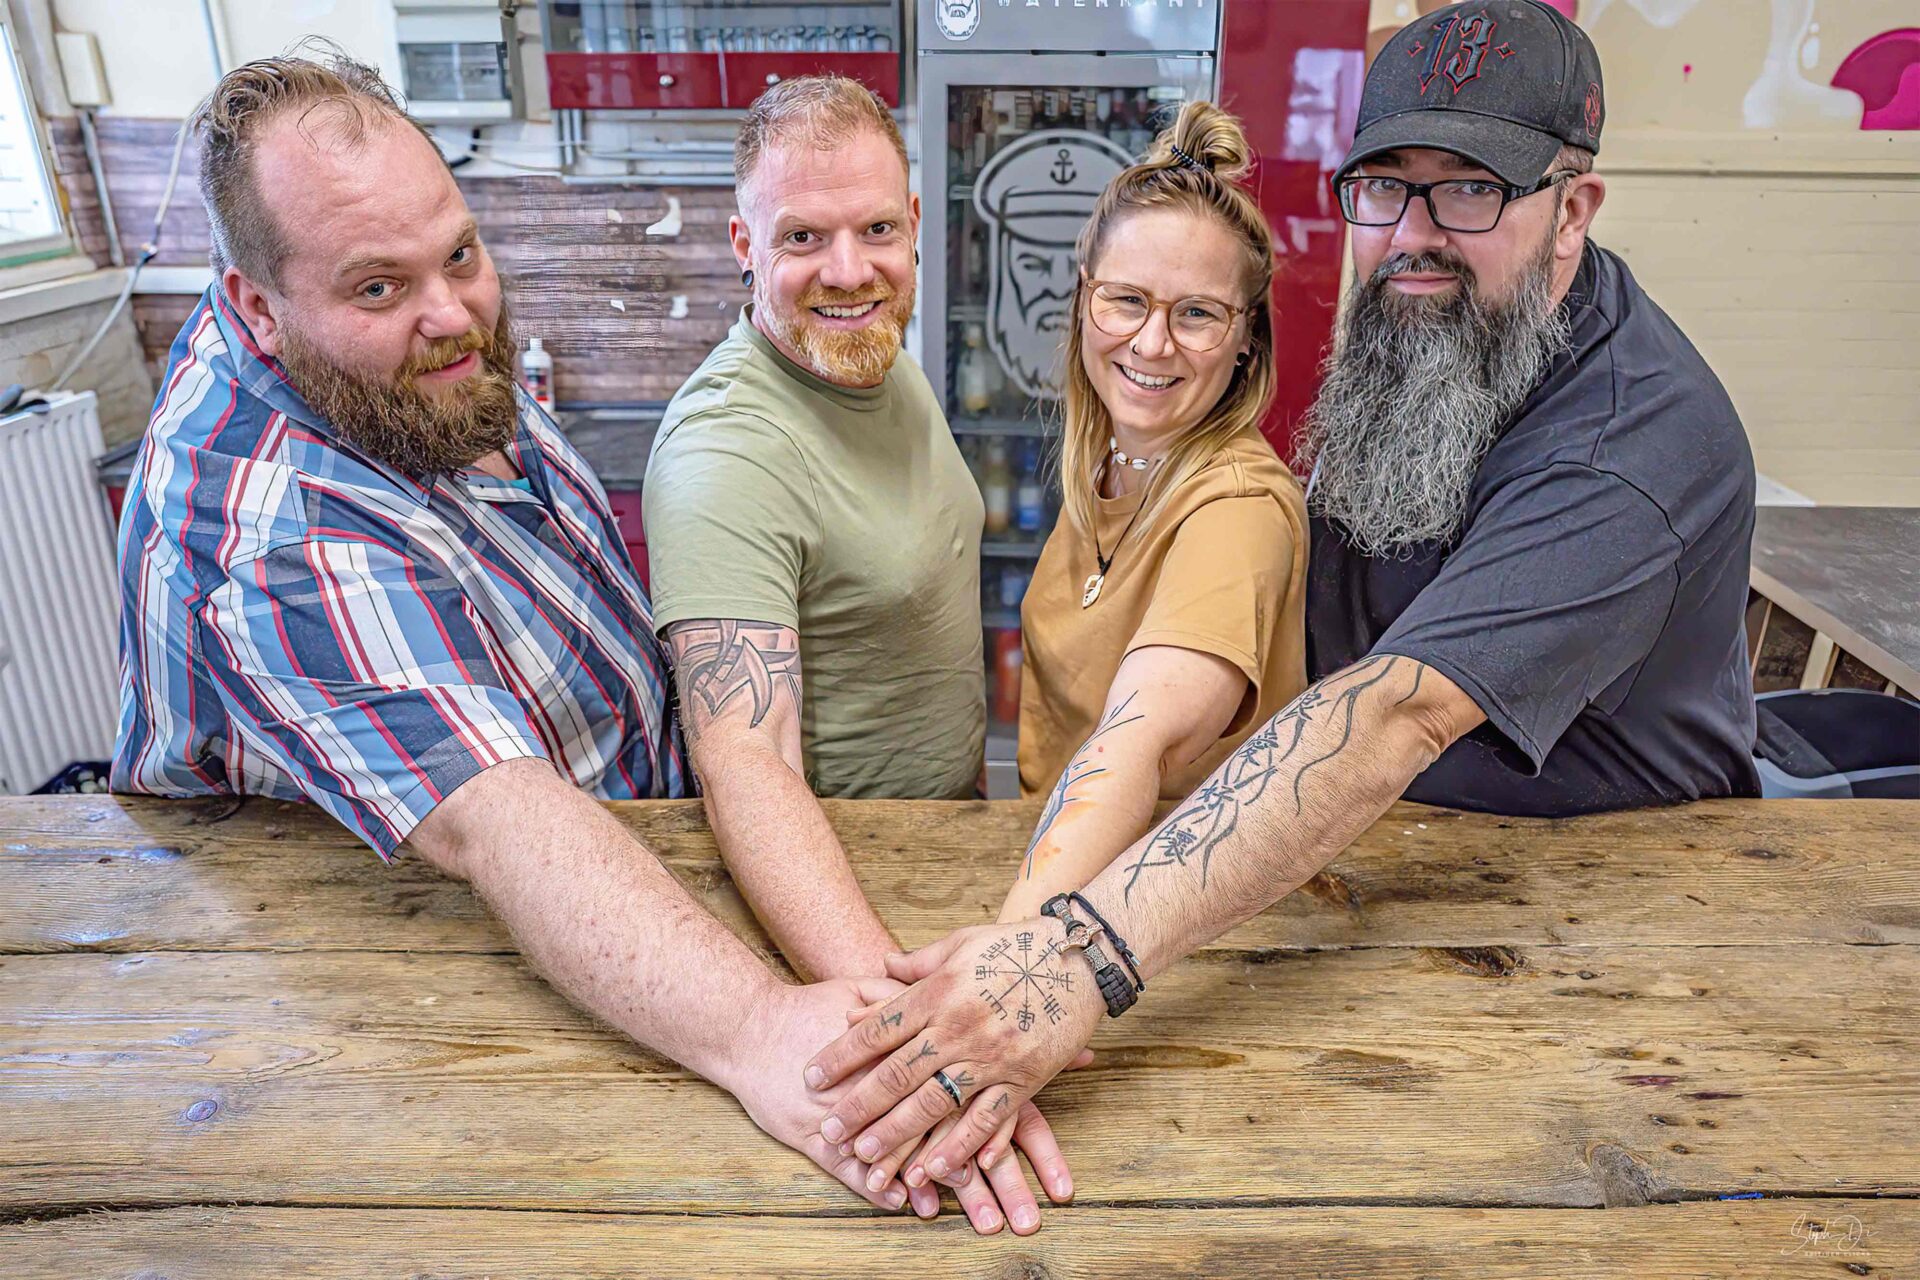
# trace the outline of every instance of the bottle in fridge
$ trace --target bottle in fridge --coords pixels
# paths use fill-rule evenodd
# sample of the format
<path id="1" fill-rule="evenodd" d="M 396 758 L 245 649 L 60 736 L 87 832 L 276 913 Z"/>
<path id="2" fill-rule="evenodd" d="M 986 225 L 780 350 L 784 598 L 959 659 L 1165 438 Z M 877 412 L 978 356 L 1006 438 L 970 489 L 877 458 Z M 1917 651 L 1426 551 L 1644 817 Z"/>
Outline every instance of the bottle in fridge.
<path id="1" fill-rule="evenodd" d="M 988 535 L 1004 535 L 1011 525 L 1014 493 L 1012 474 L 1004 441 L 995 437 L 987 443 L 982 474 L 982 491 L 986 509 L 985 530 Z"/>

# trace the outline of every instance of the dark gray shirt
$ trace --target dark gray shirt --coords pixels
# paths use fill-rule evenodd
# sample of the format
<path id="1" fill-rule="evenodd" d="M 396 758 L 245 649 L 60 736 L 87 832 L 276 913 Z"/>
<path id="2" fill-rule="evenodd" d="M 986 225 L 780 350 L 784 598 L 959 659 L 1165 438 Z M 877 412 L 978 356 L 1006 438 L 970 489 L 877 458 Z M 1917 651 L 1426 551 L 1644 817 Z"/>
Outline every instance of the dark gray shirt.
<path id="1" fill-rule="evenodd" d="M 1361 556 L 1348 545 L 1337 523 L 1314 517 L 1307 602 L 1308 668 L 1317 680 L 1372 652 L 1411 657 L 1448 676 L 1480 706 L 1488 722 L 1447 749 L 1405 792 L 1408 799 L 1466 809 L 1544 817 L 1759 793 L 1752 754 L 1754 711 L 1743 622 L 1754 511 L 1754 470 L 1745 432 L 1723 387 L 1676 325 L 1645 295 L 1619 257 L 1590 244 L 1566 300 L 1574 340 L 1483 460 L 1476 474 L 1464 529 L 1456 540 L 1395 561 Z"/>

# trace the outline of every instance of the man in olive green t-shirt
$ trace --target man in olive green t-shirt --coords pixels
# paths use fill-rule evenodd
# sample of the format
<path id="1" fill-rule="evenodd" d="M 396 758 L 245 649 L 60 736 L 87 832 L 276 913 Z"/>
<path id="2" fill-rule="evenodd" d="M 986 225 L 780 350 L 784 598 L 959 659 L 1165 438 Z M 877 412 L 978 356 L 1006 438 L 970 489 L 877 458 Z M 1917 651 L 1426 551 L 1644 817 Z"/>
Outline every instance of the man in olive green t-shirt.
<path id="1" fill-rule="evenodd" d="M 807 974 L 879 975 L 894 940 L 866 902 L 814 797 L 964 798 L 973 795 L 982 764 L 985 718 L 979 579 L 983 502 L 924 374 L 899 348 L 912 305 L 918 208 L 890 117 L 821 135 L 817 102 L 789 101 L 809 90 L 797 83 L 750 112 L 735 153 L 741 210 L 729 228 L 755 300 L 671 402 L 653 447 L 643 493 L 655 615 L 673 650 L 681 714 L 720 848 L 745 896 L 795 967 Z"/>

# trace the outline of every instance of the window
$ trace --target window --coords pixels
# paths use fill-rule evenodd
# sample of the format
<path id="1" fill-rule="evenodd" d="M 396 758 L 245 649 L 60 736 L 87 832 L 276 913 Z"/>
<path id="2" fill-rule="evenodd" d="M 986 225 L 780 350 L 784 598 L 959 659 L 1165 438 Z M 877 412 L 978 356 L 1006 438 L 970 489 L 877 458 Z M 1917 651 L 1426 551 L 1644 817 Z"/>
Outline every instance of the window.
<path id="1" fill-rule="evenodd" d="M 33 99 L 27 84 L 15 40 L 16 32 L 8 18 L 4 4 L 0 4 L 0 268 L 65 253 L 70 248 L 60 201 L 42 141 Z"/>

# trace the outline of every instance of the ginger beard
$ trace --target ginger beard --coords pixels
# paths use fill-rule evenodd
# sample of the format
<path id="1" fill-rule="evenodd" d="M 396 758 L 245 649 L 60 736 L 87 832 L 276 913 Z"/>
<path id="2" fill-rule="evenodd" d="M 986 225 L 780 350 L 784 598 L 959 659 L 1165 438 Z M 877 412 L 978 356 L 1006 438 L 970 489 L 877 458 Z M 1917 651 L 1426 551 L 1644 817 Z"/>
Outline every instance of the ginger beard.
<path id="1" fill-rule="evenodd" d="M 883 379 L 900 352 L 914 303 L 913 285 L 900 293 L 883 277 L 877 276 L 867 288 L 850 292 L 813 284 L 801 295 L 791 311 L 783 310 L 770 298 L 760 300 L 758 309 L 775 338 L 801 356 L 812 371 L 831 382 L 847 385 L 874 385 Z M 880 304 L 866 324 L 857 329 L 842 329 L 822 323 L 811 310 L 817 307 L 856 307 L 875 301 Z"/>
<path id="2" fill-rule="evenodd" d="M 404 474 L 415 477 L 456 471 L 510 444 L 517 430 L 518 408 L 514 388 L 515 349 L 505 300 L 492 333 L 476 327 L 456 338 L 437 339 L 390 376 L 366 374 L 342 366 L 306 342 L 296 326 L 282 326 L 280 360 L 303 399 L 351 444 Z M 452 363 L 468 352 L 478 352 L 481 368 L 432 396 L 418 388 L 417 377 Z"/>

